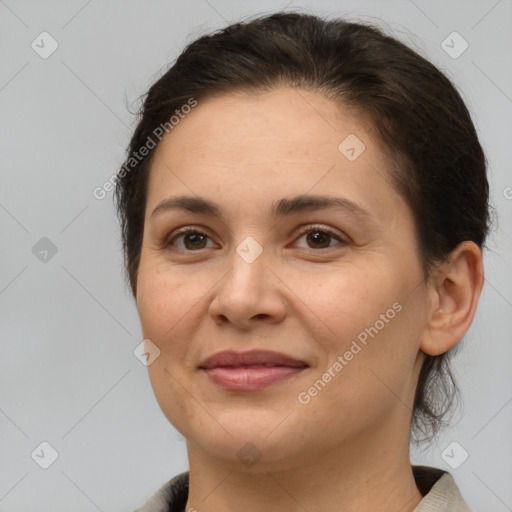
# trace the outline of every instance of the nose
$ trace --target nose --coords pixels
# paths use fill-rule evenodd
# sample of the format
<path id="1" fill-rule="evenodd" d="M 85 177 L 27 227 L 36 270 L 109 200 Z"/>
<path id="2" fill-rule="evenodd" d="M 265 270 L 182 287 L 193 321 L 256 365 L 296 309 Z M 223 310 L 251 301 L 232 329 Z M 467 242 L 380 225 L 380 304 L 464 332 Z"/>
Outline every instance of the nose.
<path id="1" fill-rule="evenodd" d="M 209 314 L 218 325 L 225 325 L 230 323 L 243 330 L 248 330 L 261 323 L 272 324 L 281 322 L 286 314 L 285 287 L 280 279 L 272 270 L 271 258 L 267 257 L 264 250 L 254 261 L 241 256 L 237 251 L 234 251 L 230 261 L 231 268 L 218 284 L 214 291 L 215 295 L 209 307 Z"/>

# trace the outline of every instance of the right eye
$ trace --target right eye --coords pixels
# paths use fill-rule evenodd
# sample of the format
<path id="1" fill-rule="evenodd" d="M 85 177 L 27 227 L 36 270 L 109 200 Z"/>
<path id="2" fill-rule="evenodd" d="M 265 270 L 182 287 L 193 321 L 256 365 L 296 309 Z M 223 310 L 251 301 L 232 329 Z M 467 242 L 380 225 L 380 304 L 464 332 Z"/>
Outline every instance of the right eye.
<path id="1" fill-rule="evenodd" d="M 190 228 L 185 228 L 177 232 L 165 245 L 165 249 L 171 250 L 176 249 L 189 252 L 206 248 L 205 244 L 210 237 L 197 229 L 188 227 Z M 174 241 L 181 239 L 182 239 L 182 246 L 177 248 Z"/>

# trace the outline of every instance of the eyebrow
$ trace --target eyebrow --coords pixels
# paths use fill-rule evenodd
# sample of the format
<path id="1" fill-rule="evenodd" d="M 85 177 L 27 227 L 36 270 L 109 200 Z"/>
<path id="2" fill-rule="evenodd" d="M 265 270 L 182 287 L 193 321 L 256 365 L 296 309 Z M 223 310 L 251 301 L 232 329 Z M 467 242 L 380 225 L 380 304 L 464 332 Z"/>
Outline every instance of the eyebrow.
<path id="1" fill-rule="evenodd" d="M 372 220 L 370 213 L 356 203 L 346 198 L 320 195 L 307 195 L 303 194 L 292 198 L 283 198 L 272 203 L 270 212 L 272 217 L 276 218 L 280 218 L 294 214 L 309 211 L 314 211 L 324 209 L 340 209 L 345 210 L 360 217 L 364 220 Z M 201 197 L 185 196 L 175 196 L 163 200 L 157 205 L 150 215 L 150 219 L 169 211 L 176 210 L 182 210 L 216 217 L 225 223 L 226 221 L 220 205 L 207 199 Z"/>

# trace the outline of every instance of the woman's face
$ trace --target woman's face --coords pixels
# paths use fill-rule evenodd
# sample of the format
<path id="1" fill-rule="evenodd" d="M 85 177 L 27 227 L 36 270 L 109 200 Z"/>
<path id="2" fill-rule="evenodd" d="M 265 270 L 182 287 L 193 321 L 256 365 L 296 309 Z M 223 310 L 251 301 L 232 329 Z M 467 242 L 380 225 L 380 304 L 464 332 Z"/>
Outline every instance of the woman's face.
<path id="1" fill-rule="evenodd" d="M 143 242 L 137 285 L 137 303 L 144 337 L 157 346 L 161 353 L 149 366 L 150 379 L 159 405 L 170 422 L 188 439 L 189 448 L 242 468 L 261 457 L 254 468 L 284 467 L 340 447 L 362 451 L 381 447 L 389 436 L 408 436 L 413 397 L 422 358 L 419 348 L 425 327 L 428 291 L 423 280 L 411 210 L 390 183 L 390 163 L 361 118 L 314 93 L 282 87 L 268 94 L 231 94 L 201 102 L 164 137 L 156 150 L 149 178 Z M 204 359 L 222 351 L 246 352 L 256 350 L 275 351 L 295 359 L 297 363 L 269 359 L 274 368 L 240 367 L 240 360 L 226 358 L 216 364 L 236 364 L 237 368 L 201 369 Z M 160 207 L 164 202 L 179 195 L 216 204 L 221 217 L 210 213 L 207 208 Z M 298 197 L 335 197 L 339 202 L 327 204 L 293 200 Z M 195 232 L 178 236 L 179 229 L 190 227 Z"/>

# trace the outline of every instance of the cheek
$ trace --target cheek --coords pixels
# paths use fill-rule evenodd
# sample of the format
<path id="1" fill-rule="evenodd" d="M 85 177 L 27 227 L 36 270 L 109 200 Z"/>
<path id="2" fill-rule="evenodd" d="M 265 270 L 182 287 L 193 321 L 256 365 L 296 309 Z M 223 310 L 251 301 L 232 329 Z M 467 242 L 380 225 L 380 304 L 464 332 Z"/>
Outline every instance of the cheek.
<path id="1" fill-rule="evenodd" d="M 332 275 L 327 279 L 311 276 L 296 282 L 297 295 L 307 297 L 305 304 L 315 315 L 310 315 L 313 321 L 321 320 L 323 335 L 315 338 L 327 356 L 319 366 L 316 377 L 330 382 L 324 388 L 330 392 L 321 392 L 326 401 L 346 400 L 347 411 L 362 403 L 371 404 L 379 408 L 379 397 L 394 396 L 386 386 L 398 392 L 406 386 L 418 351 L 424 298 L 420 287 L 412 293 L 409 283 L 414 281 L 407 269 L 375 264 L 373 267 L 358 268 L 354 267 Z M 323 389 L 320 382 L 318 387 Z"/>
<path id="2" fill-rule="evenodd" d="M 352 340 L 367 327 L 379 320 L 379 315 L 389 309 L 399 296 L 396 280 L 392 278 L 389 270 L 373 263 L 374 270 L 368 269 L 369 265 L 341 265 L 335 270 L 325 267 L 325 271 L 303 272 L 299 275 L 288 274 L 288 284 L 300 300 L 296 300 L 297 312 L 303 319 L 310 318 L 311 324 L 320 324 L 323 334 L 312 337 L 329 352 L 343 353 Z M 299 306 L 304 313 L 299 313 Z"/>
<path id="3" fill-rule="evenodd" d="M 142 326 L 144 336 L 151 338 L 153 336 L 156 340 L 165 341 L 167 335 L 172 336 L 173 331 L 179 322 L 196 304 L 201 291 L 196 280 L 185 281 L 178 271 L 171 271 L 163 265 L 149 262 L 142 260 L 139 271 L 137 289 L 137 306 Z"/>
<path id="4" fill-rule="evenodd" d="M 148 368 L 148 373 L 155 397 L 166 418 L 182 433 L 187 433 L 187 422 L 192 421 L 197 413 L 194 404 L 182 383 L 187 382 L 188 376 L 187 356 L 193 334 L 190 329 L 201 321 L 198 302 L 204 292 L 194 279 L 184 283 L 183 276 L 157 264 L 152 265 L 142 260 L 139 272 L 137 290 L 137 305 L 144 338 L 150 339 L 160 350 L 160 354 Z"/>
<path id="5" fill-rule="evenodd" d="M 194 326 L 200 322 L 200 300 L 205 291 L 197 284 L 197 280 L 184 281 L 183 277 L 177 272 L 172 272 L 154 266 L 142 265 L 139 272 L 137 299 L 137 306 L 144 339 L 149 339 L 159 348 L 160 354 L 153 364 L 148 367 L 149 374 L 154 383 L 164 381 L 166 386 L 172 383 L 171 376 L 162 371 L 164 367 L 173 375 L 183 374 L 188 368 L 187 356 L 191 341 L 194 337 Z"/>
<path id="6" fill-rule="evenodd" d="M 420 303 L 410 296 L 406 299 L 382 306 L 365 309 L 368 319 L 357 327 L 357 332 L 348 338 L 331 353 L 330 361 L 338 360 L 341 354 L 343 368 L 339 373 L 339 377 L 334 379 L 335 383 L 332 387 L 330 396 L 324 396 L 327 402 L 336 402 L 343 406 L 347 414 L 354 414 L 361 419 L 353 421 L 373 421 L 395 408 L 401 409 L 405 414 L 411 404 L 417 376 L 415 372 L 415 363 L 418 353 L 420 336 L 422 327 Z"/>

